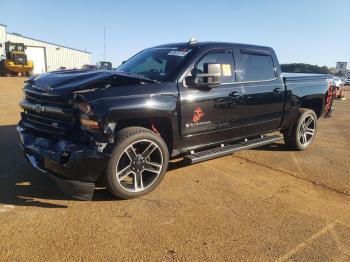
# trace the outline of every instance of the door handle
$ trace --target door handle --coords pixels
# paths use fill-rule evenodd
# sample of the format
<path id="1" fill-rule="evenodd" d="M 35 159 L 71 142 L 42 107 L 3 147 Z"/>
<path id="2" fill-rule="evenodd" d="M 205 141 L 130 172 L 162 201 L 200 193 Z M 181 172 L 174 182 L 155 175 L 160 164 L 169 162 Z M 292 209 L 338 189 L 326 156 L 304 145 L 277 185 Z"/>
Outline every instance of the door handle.
<path id="1" fill-rule="evenodd" d="M 274 94 L 275 93 L 279 93 L 282 92 L 282 89 L 279 87 L 277 87 L 273 89 Z"/>
<path id="2" fill-rule="evenodd" d="M 229 94 L 230 97 L 235 97 L 233 98 L 238 97 L 240 96 L 238 91 L 234 91 Z"/>

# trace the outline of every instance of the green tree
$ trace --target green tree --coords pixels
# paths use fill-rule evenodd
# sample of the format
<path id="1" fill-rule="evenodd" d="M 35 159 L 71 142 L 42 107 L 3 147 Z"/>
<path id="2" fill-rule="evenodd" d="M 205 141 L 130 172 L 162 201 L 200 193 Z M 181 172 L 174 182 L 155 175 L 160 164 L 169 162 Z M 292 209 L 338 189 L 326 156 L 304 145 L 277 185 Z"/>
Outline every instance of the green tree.
<path id="1" fill-rule="evenodd" d="M 330 71 L 327 66 L 322 66 L 322 67 L 315 65 L 308 64 L 302 63 L 293 63 L 289 64 L 281 64 L 281 66 L 282 72 L 297 73 L 312 73 L 325 74 L 329 74 L 330 72 Z"/>

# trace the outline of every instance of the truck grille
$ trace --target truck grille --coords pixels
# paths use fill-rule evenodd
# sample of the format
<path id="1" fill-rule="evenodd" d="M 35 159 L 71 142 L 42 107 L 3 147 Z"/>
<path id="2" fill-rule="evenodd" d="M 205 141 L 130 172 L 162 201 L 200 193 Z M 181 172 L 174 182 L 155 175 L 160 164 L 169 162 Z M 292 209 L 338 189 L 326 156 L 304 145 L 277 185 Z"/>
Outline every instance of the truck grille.
<path id="1" fill-rule="evenodd" d="M 20 104 L 24 111 L 21 115 L 22 117 L 22 122 L 25 127 L 44 133 L 63 136 L 72 132 L 77 122 L 76 114 L 74 114 L 74 107 L 70 100 L 72 98 L 65 96 L 50 96 L 44 93 L 34 92 L 26 90 L 25 100 L 22 100 Z"/>
<path id="2" fill-rule="evenodd" d="M 72 108 L 72 105 L 67 97 L 68 96 L 50 96 L 37 92 L 26 91 L 26 100 L 34 104 L 39 104 L 45 106 L 56 106 L 64 108 Z"/>

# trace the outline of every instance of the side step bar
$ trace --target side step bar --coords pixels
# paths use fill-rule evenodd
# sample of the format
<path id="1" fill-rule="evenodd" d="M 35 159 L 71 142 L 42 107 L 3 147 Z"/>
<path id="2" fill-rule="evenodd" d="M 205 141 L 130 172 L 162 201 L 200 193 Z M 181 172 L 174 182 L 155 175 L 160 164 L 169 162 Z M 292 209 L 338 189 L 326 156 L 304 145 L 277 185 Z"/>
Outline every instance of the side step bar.
<path id="1" fill-rule="evenodd" d="M 203 151 L 196 152 L 192 154 L 184 156 L 184 160 L 186 163 L 193 164 L 212 159 L 231 154 L 236 152 L 253 148 L 262 146 L 273 143 L 282 139 L 284 137 L 276 135 L 272 135 L 274 136 L 270 136 L 262 137 L 258 138 L 229 145 L 227 145 Z"/>

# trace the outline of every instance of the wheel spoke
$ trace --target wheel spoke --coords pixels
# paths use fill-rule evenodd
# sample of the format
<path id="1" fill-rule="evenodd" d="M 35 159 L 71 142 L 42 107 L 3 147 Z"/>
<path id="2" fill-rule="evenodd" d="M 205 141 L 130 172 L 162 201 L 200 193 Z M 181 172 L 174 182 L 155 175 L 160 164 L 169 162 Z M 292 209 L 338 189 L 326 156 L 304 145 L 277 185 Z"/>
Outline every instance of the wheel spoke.
<path id="1" fill-rule="evenodd" d="M 138 181 L 137 177 L 137 173 L 134 173 L 134 177 L 133 182 L 134 182 L 134 186 L 135 192 L 137 190 L 138 184 L 138 183 L 137 179 Z"/>
<path id="2" fill-rule="evenodd" d="M 154 151 L 157 147 L 152 143 L 150 143 L 148 147 L 142 152 L 141 156 L 144 158 L 148 158 Z"/>
<path id="3" fill-rule="evenodd" d="M 307 138 L 305 133 L 304 132 L 302 136 L 303 144 L 306 144 L 307 142 Z"/>
<path id="4" fill-rule="evenodd" d="M 134 145 L 132 145 L 128 147 L 126 151 L 125 151 L 128 157 L 131 161 L 137 156 L 136 152 L 133 146 Z"/>
<path id="5" fill-rule="evenodd" d="M 124 169 L 123 169 L 117 173 L 117 177 L 119 181 L 123 180 L 126 177 L 132 172 L 131 169 L 131 165 L 126 166 Z"/>
<path id="6" fill-rule="evenodd" d="M 142 172 L 138 172 L 134 173 L 134 190 L 136 191 L 143 190 L 144 186 L 143 183 Z"/>
<path id="7" fill-rule="evenodd" d="M 144 166 L 143 170 L 149 171 L 154 173 L 158 173 L 161 169 L 162 165 L 161 165 L 157 163 L 147 161 L 145 165 Z"/>
<path id="8" fill-rule="evenodd" d="M 307 127 L 305 133 L 310 135 L 313 136 L 314 134 L 314 129 L 308 128 Z"/>
<path id="9" fill-rule="evenodd" d="M 141 171 L 139 174 L 139 178 L 140 184 L 139 182 L 140 186 L 141 191 L 144 187 L 143 182 L 143 175 Z"/>
<path id="10" fill-rule="evenodd" d="M 302 133 L 300 132 L 299 131 L 298 138 L 300 142 L 301 136 L 302 138 Z"/>
<path id="11" fill-rule="evenodd" d="M 306 123 L 305 124 L 306 127 L 308 128 L 311 123 L 313 123 L 314 120 L 313 117 L 310 117 Z M 305 118 L 304 122 L 306 120 Z"/>

